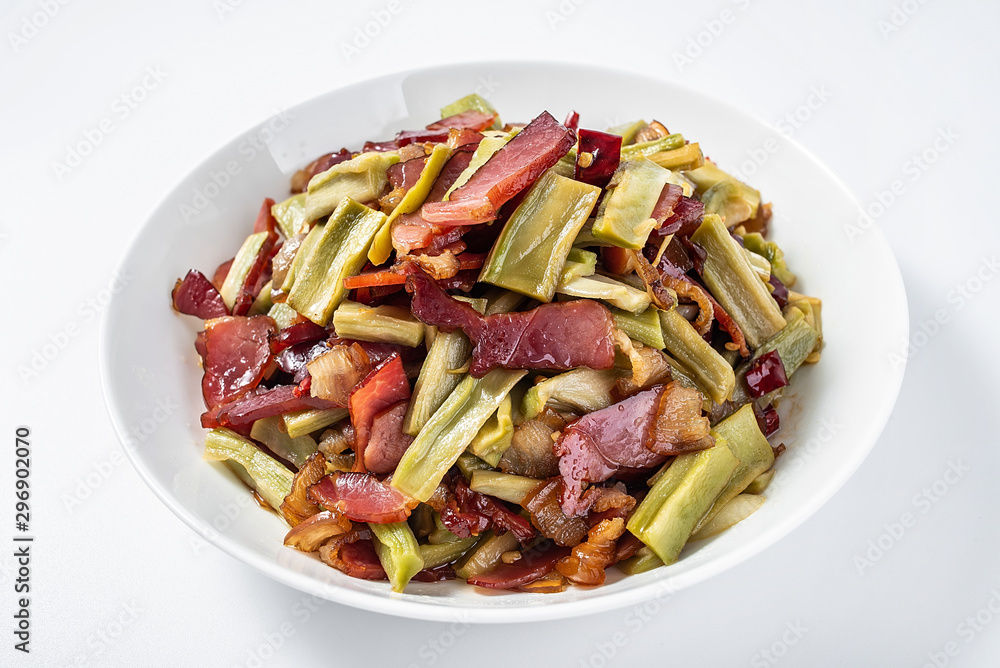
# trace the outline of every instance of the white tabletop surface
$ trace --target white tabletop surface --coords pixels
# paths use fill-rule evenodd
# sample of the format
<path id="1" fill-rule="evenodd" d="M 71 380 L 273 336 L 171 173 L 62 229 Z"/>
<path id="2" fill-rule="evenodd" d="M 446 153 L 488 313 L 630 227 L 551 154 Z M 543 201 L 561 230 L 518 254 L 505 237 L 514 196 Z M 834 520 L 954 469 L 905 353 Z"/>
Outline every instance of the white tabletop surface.
<path id="1" fill-rule="evenodd" d="M 1000 7 L 996 3 L 896 1 L 823 3 L 764 0 L 707 3 L 559 0 L 482 3 L 493 14 L 480 14 L 471 3 L 432 1 L 183 0 L 171 2 L 30 0 L 5 2 L 0 14 L 0 130 L 2 134 L 0 260 L 10 293 L 3 319 L 2 429 L 8 446 L 0 457 L 3 527 L 0 665 L 342 666 L 566 666 L 645 665 L 710 666 L 1000 666 L 1000 451 L 996 432 L 998 295 L 996 177 Z M 153 496 L 126 461 L 109 424 L 99 384 L 97 346 L 104 301 L 128 242 L 158 201 L 200 161 L 238 133 L 281 109 L 334 88 L 396 70 L 462 60 L 531 58 L 599 64 L 649 73 L 716 94 L 784 128 L 842 177 L 869 209 L 896 253 L 908 293 L 913 345 L 898 406 L 868 460 L 824 508 L 788 537 L 733 570 L 657 604 L 553 623 L 465 627 L 396 619 L 325 603 L 284 587 L 200 540 Z M 19 425 L 30 426 L 32 443 L 31 654 L 14 651 L 13 436 Z M 18 372 L 46 347 L 50 356 L 35 376 Z M 77 161 L 66 152 L 90 136 L 95 148 Z M 356 34 L 379 16 L 384 23 L 366 45 Z M 857 273 L 849 258 L 829 258 Z"/>

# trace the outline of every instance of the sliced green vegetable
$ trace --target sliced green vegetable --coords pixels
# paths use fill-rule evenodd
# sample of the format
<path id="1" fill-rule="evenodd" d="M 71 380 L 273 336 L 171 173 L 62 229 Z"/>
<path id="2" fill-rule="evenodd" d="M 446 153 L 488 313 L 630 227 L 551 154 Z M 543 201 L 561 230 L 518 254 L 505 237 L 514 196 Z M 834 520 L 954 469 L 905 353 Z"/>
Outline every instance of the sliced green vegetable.
<path id="1" fill-rule="evenodd" d="M 431 496 L 446 472 L 456 461 L 514 385 L 528 372 L 496 369 L 479 379 L 466 376 L 424 426 L 407 449 L 395 471 L 391 485 L 409 496 L 425 502 Z"/>
<path id="2" fill-rule="evenodd" d="M 256 420 L 253 424 L 250 435 L 253 439 L 264 444 L 277 456 L 290 462 L 297 468 L 301 468 L 310 455 L 317 451 L 317 442 L 308 435 L 303 435 L 293 438 L 283 429 L 284 423 L 281 416 L 275 416 Z"/>
<path id="3" fill-rule="evenodd" d="M 500 313 L 506 313 L 514 311 L 528 299 L 525 296 L 502 288 L 492 287 L 486 292 L 484 296 L 488 302 L 483 315 L 492 315 Z"/>
<path id="4" fill-rule="evenodd" d="M 488 572 L 499 564 L 502 554 L 519 548 L 519 542 L 514 533 L 510 531 L 498 536 L 491 530 L 483 534 L 478 543 L 456 563 L 455 572 L 458 577 L 465 579 Z"/>
<path id="5" fill-rule="evenodd" d="M 785 326 L 785 321 L 778 306 L 768 290 L 750 265 L 740 246 L 717 215 L 708 214 L 691 239 L 702 246 L 707 253 L 702 275 L 708 289 L 738 325 L 743 333 L 749 346 L 755 349 Z"/>
<path id="6" fill-rule="evenodd" d="M 598 199 L 600 188 L 557 175 L 550 170 L 537 180 L 507 222 L 498 239 L 494 244 L 479 276 L 479 281 L 510 289 L 544 302 L 552 300 L 574 241 Z"/>
<path id="7" fill-rule="evenodd" d="M 652 549 L 644 545 L 631 557 L 617 564 L 622 571 L 629 575 L 634 575 L 642 573 L 664 565 L 663 562 Z"/>
<path id="8" fill-rule="evenodd" d="M 500 130 L 503 126 L 497 111 L 488 100 L 476 93 L 472 93 L 440 109 L 442 119 L 470 110 L 477 111 L 487 114 L 496 114 L 495 122 L 487 129 L 496 130 Z"/>
<path id="9" fill-rule="evenodd" d="M 367 258 L 367 251 L 375 234 L 386 219 L 385 215 L 353 200 L 344 198 L 341 202 L 316 241 L 308 256 L 299 267 L 287 300 L 288 304 L 301 314 L 317 324 L 325 326 L 345 295 L 344 279 L 359 272 Z"/>
<path id="10" fill-rule="evenodd" d="M 423 340 L 425 329 L 424 324 L 411 314 L 408 309 L 392 305 L 368 306 L 345 299 L 333 313 L 333 321 L 334 329 L 339 337 L 358 340 L 396 344 L 412 347 L 418 346 Z"/>
<path id="11" fill-rule="evenodd" d="M 760 494 L 764 492 L 770 484 L 775 474 L 775 470 L 773 467 L 756 477 L 744 491 L 747 494 Z"/>
<path id="12" fill-rule="evenodd" d="M 789 291 L 788 302 L 783 310 L 783 314 L 786 319 L 786 323 L 790 318 L 793 310 L 800 310 L 804 315 L 807 323 L 819 334 L 820 342 L 822 341 L 822 303 L 820 299 L 814 297 L 810 297 L 793 291 Z"/>
<path id="13" fill-rule="evenodd" d="M 787 379 L 791 377 L 815 348 L 820 339 L 819 332 L 809 325 L 802 311 L 796 308 L 789 309 L 785 327 L 755 350 L 754 355 L 748 360 L 738 367 L 735 373 L 738 382 L 732 398 L 736 404 L 748 403 L 751 399 L 746 389 L 745 377 L 754 362 L 763 355 L 774 350 L 778 351 Z M 760 398 L 761 406 L 766 406 L 771 400 L 771 395 Z"/>
<path id="14" fill-rule="evenodd" d="M 698 525 L 702 526 L 718 514 L 726 503 L 745 490 L 750 483 L 761 474 L 772 467 L 774 463 L 773 451 L 758 425 L 752 406 L 747 405 L 713 426 L 712 434 L 717 440 L 722 439 L 727 443 L 730 450 L 739 460 L 738 466 L 712 506 Z"/>
<path id="15" fill-rule="evenodd" d="M 623 147 L 632 143 L 637 133 L 649 123 L 643 120 L 638 120 L 631 122 L 622 124 L 611 127 L 606 130 L 607 133 L 621 136 Z"/>
<path id="16" fill-rule="evenodd" d="M 595 238 L 624 248 L 641 250 L 656 222 L 651 215 L 662 191 L 670 177 L 670 172 L 644 157 L 633 160 L 623 160 L 613 176 L 599 208 L 591 231 Z"/>
<path id="17" fill-rule="evenodd" d="M 697 382 L 699 388 L 720 405 L 732 395 L 736 383 L 733 369 L 719 353 L 701 337 L 690 323 L 673 309 L 659 312 L 666 348 Z"/>
<path id="18" fill-rule="evenodd" d="M 664 356 L 669 364 L 672 378 L 686 387 L 698 390 L 705 394 L 700 385 L 696 380 L 694 374 L 682 364 L 665 352 Z M 707 395 L 705 399 L 706 404 L 705 408 L 710 410 L 710 403 L 713 400 Z"/>
<path id="19" fill-rule="evenodd" d="M 462 376 L 451 372 L 465 366 L 473 349 L 467 337 L 459 328 L 451 332 L 438 332 L 434 335 L 414 386 L 412 397 L 403 424 L 403 432 L 415 437 L 462 380 Z M 479 312 L 483 312 L 483 303 L 480 301 L 472 306 Z"/>
<path id="20" fill-rule="evenodd" d="M 339 407 L 328 409 L 309 409 L 283 414 L 281 417 L 284 422 L 285 429 L 289 437 L 295 438 L 310 434 L 315 431 L 325 428 L 342 420 L 348 416 L 348 409 Z"/>
<path id="21" fill-rule="evenodd" d="M 680 148 L 685 145 L 685 138 L 680 134 L 674 134 L 647 141 L 623 145 L 621 152 L 621 158 L 623 161 L 628 160 L 634 160 L 641 157 L 648 157 L 655 154 Z"/>
<path id="22" fill-rule="evenodd" d="M 478 542 L 478 537 L 459 539 L 453 542 L 445 542 L 437 544 L 428 544 L 419 546 L 421 556 L 424 564 L 424 568 L 429 569 L 450 563 L 461 557 Z"/>
<path id="23" fill-rule="evenodd" d="M 617 369 L 597 370 L 581 367 L 555 376 L 534 385 L 526 392 L 521 405 L 521 413 L 525 420 L 532 419 L 542 412 L 547 404 L 557 410 L 571 411 L 580 414 L 587 413 L 602 409 L 614 403 L 612 396 L 612 389 L 621 375 Z"/>
<path id="24" fill-rule="evenodd" d="M 783 283 L 790 288 L 795 284 L 796 276 L 787 267 L 783 252 L 775 242 L 766 241 L 760 233 L 753 232 L 743 236 L 744 245 L 746 249 L 767 259 L 771 266 L 772 273 Z"/>
<path id="25" fill-rule="evenodd" d="M 573 247 L 569 253 L 562 271 L 560 282 L 568 282 L 575 278 L 580 277 L 592 276 L 596 272 L 597 258 L 597 254 L 593 252 L 585 250 L 581 248 Z"/>
<path id="26" fill-rule="evenodd" d="M 262 451 L 253 443 L 227 428 L 218 428 L 210 431 L 206 436 L 204 458 L 208 460 L 233 462 L 242 467 L 251 480 L 256 491 L 272 508 L 277 510 L 291 490 L 294 474 L 282 464 Z"/>
<path id="27" fill-rule="evenodd" d="M 272 285 L 272 281 L 268 281 L 265 285 L 262 286 L 258 295 L 252 304 L 247 314 L 248 316 L 263 314 L 267 314 L 273 306 L 271 295 Z"/>
<path id="28" fill-rule="evenodd" d="M 704 163 L 704 156 L 697 141 L 672 150 L 655 153 L 648 156 L 650 160 L 662 167 L 674 171 L 682 171 L 695 169 L 701 167 Z M 689 195 L 688 188 L 684 194 Z"/>
<path id="29" fill-rule="evenodd" d="M 717 167 L 714 163 L 706 162 L 701 166 L 684 172 L 685 177 L 694 183 L 699 193 L 704 193 L 717 183 L 728 180 L 736 182 L 742 191 L 744 198 L 751 208 L 751 217 L 756 216 L 760 202 L 760 193 Z"/>
<path id="30" fill-rule="evenodd" d="M 469 164 L 452 185 L 445 193 L 444 199 L 448 200 L 452 192 L 467 183 L 471 176 L 491 158 L 520 131 L 516 130 L 508 133 L 487 134 L 480 142 L 475 151 Z"/>
<path id="31" fill-rule="evenodd" d="M 620 281 L 601 275 L 596 274 L 591 276 L 579 276 L 568 281 L 560 282 L 555 290 L 559 293 L 569 296 L 601 300 L 619 308 L 635 313 L 641 312 L 647 309 L 652 301 L 649 295 L 645 290 L 640 290 Z"/>
<path id="32" fill-rule="evenodd" d="M 546 481 L 534 478 L 488 470 L 473 471 L 470 488 L 474 491 L 496 497 L 506 501 L 520 505 L 528 494 Z"/>
<path id="33" fill-rule="evenodd" d="M 418 209 L 424 202 L 439 174 L 451 155 L 451 149 L 445 144 L 436 144 L 432 150 L 416 183 L 409 189 L 383 224 L 376 236 L 368 253 L 369 260 L 376 266 L 385 263 L 393 249 L 391 237 L 391 230 L 392 224 L 400 215 L 412 213 Z"/>
<path id="34" fill-rule="evenodd" d="M 615 308 L 610 308 L 616 326 L 632 339 L 639 341 L 648 346 L 661 350 L 666 347 L 660 318 L 659 309 L 651 306 L 643 311 L 636 313 Z"/>
<path id="35" fill-rule="evenodd" d="M 422 503 L 411 511 L 407 521 L 415 537 L 419 540 L 427 536 L 437 529 L 434 519 L 435 511 L 429 505 Z"/>
<path id="36" fill-rule="evenodd" d="M 266 314 L 273 319 L 277 325 L 279 330 L 287 327 L 294 323 L 299 314 L 292 308 L 284 302 L 273 304 Z"/>
<path id="37" fill-rule="evenodd" d="M 219 291 L 227 308 L 231 311 L 248 275 L 256 260 L 258 255 L 267 237 L 266 231 L 250 235 L 244 242 L 235 257 L 223 284 Z"/>
<path id="38" fill-rule="evenodd" d="M 678 456 L 637 507 L 627 523 L 628 530 L 650 547 L 665 564 L 673 564 L 698 523 L 709 510 L 724 488 L 740 462 L 730 450 L 724 438 L 718 437 L 713 447 L 694 453 Z"/>
<path id="39" fill-rule="evenodd" d="M 716 183 L 702 194 L 701 199 L 705 206 L 705 213 L 719 215 L 727 227 L 731 228 L 751 217 L 752 213 L 751 204 L 745 200 L 740 183 L 734 180 L 728 179 Z"/>
<path id="40" fill-rule="evenodd" d="M 281 286 L 281 290 L 286 293 L 290 292 L 293 285 L 299 269 L 304 263 L 306 259 L 315 247 L 319 239 L 322 235 L 326 227 L 325 223 L 318 223 L 311 228 L 303 240 L 298 249 L 286 274 L 285 279 Z"/>
<path id="41" fill-rule="evenodd" d="M 472 477 L 475 471 L 484 470 L 489 470 L 493 468 L 489 463 L 468 451 L 461 453 L 456 462 L 456 465 L 467 481 L 471 482 Z"/>
<path id="42" fill-rule="evenodd" d="M 706 539 L 725 531 L 748 517 L 759 509 L 765 503 L 765 497 L 753 494 L 739 494 L 724 505 L 719 512 L 700 526 L 691 537 L 691 541 Z"/>
<path id="43" fill-rule="evenodd" d="M 377 555 L 395 592 L 402 592 L 412 577 L 425 567 L 419 546 L 412 531 L 406 521 L 389 524 L 381 524 L 369 523 L 368 525 L 372 532 Z"/>
<path id="44" fill-rule="evenodd" d="M 333 212 L 346 197 L 359 202 L 370 202 L 380 197 L 387 183 L 387 169 L 400 160 L 397 152 L 368 152 L 336 165 L 312 178 L 307 186 L 306 217 L 308 221 L 316 220 Z"/>
<path id="45" fill-rule="evenodd" d="M 497 466 L 504 453 L 511 445 L 514 430 L 512 416 L 512 408 L 511 395 L 507 394 L 503 399 L 495 412 L 479 430 L 469 445 L 467 450 L 492 466 Z"/>
<path id="46" fill-rule="evenodd" d="M 751 251 L 744 248 L 743 253 L 753 270 L 762 281 L 767 282 L 771 274 L 771 265 L 767 259 Z"/>
<path id="47" fill-rule="evenodd" d="M 302 231 L 307 222 L 306 209 L 307 193 L 298 193 L 281 202 L 274 204 L 271 208 L 271 213 L 277 221 L 279 227 L 286 239 Z"/>

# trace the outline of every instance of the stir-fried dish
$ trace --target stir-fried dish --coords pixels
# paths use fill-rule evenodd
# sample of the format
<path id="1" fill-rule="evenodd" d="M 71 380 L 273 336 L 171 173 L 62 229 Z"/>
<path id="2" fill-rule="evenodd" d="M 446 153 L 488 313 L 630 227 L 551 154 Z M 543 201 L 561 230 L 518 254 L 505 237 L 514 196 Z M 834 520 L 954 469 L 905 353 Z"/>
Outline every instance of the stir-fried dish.
<path id="1" fill-rule="evenodd" d="M 191 269 L 172 293 L 175 310 L 205 320 L 195 344 L 203 364 L 205 458 L 223 462 L 290 527 L 284 542 L 353 577 L 387 581 L 399 592 L 410 582 L 460 578 L 477 587 L 542 593 L 604 583 L 608 567 L 635 574 L 677 561 L 686 543 L 714 536 L 760 508 L 782 446 L 768 442 L 780 425 L 775 403 L 802 364 L 818 362 L 822 343 L 820 299 L 800 294 L 780 248 L 766 238 L 772 210 L 756 190 L 705 159 L 700 147 L 656 122 L 639 121 L 601 131 L 580 128 L 576 112 L 561 123 L 545 111 L 526 124 L 504 124 L 487 100 L 472 94 L 442 109 L 441 120 L 383 141 L 323 155 L 295 174 L 286 200 L 265 199 L 249 237 L 210 277 Z"/>

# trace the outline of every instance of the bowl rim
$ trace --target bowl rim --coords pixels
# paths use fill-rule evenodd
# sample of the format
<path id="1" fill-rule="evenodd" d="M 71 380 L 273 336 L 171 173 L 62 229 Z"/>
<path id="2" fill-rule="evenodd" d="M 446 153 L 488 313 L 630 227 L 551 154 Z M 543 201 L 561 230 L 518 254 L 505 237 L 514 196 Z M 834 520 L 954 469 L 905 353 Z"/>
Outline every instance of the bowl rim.
<path id="1" fill-rule="evenodd" d="M 745 544 L 717 556 L 695 570 L 675 575 L 667 572 L 635 587 L 580 600 L 543 605 L 482 607 L 426 603 L 394 593 L 386 597 L 318 581 L 305 573 L 294 571 L 244 547 L 221 532 L 212 530 L 206 521 L 184 506 L 169 490 L 159 485 L 145 460 L 127 446 L 129 440 L 111 372 L 110 326 L 121 298 L 115 294 L 102 316 L 98 347 L 101 386 L 106 409 L 119 444 L 138 475 L 167 508 L 206 541 L 271 578 L 300 591 L 363 610 L 425 621 L 473 623 L 510 623 L 560 620 L 626 607 L 703 582 L 755 556 L 794 531 L 825 504 L 850 479 L 870 453 L 892 414 L 905 375 L 906 359 L 891 369 L 892 386 L 883 392 L 864 429 L 862 439 L 867 445 L 845 458 L 840 476 L 829 479 L 779 523 L 766 526 Z M 397 70 L 334 88 L 286 106 L 287 110 L 314 103 L 325 96 L 422 74 L 446 74 L 473 68 L 545 68 L 614 75 L 646 80 L 652 85 L 673 87 L 722 109 L 744 117 L 769 131 L 778 131 L 771 124 L 715 94 L 647 72 L 632 72 L 602 65 L 581 64 L 562 60 L 507 59 L 474 61 Z M 136 229 L 117 267 L 125 267 L 150 222 L 168 207 L 177 189 L 193 174 L 203 171 L 221 151 L 260 126 L 258 122 L 216 147 L 169 188 Z M 891 292 L 897 295 L 902 336 L 909 337 L 908 303 L 899 264 L 882 230 L 876 225 L 865 231 L 871 242 L 884 246 L 892 263 L 887 269 Z M 862 205 L 841 178 L 796 139 L 780 133 L 781 140 L 790 144 L 862 211 Z"/>

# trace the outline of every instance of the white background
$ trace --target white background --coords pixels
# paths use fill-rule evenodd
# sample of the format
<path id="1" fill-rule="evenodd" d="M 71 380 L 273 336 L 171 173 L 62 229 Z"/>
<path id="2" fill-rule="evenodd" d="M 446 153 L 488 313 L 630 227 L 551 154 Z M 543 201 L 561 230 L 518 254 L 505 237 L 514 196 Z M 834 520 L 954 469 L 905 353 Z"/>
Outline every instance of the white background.
<path id="1" fill-rule="evenodd" d="M 558 0 L 493 2 L 295 2 L 187 0 L 165 3 L 48 1 L 6 2 L 0 11 L 1 265 L 8 291 L 2 317 L 4 362 L 0 494 L 3 580 L 0 610 L 3 665 L 377 665 L 491 665 L 923 666 L 993 666 L 1000 660 L 1000 458 L 996 433 L 998 292 L 997 131 L 1000 8 L 996 3 L 853 1 L 815 6 L 779 0 L 704 3 Z M 639 71 L 711 92 L 772 123 L 798 114 L 793 136 L 840 175 L 869 209 L 898 256 L 909 298 L 912 346 L 900 399 L 882 438 L 857 474 L 826 506 L 792 535 L 737 568 L 659 604 L 554 623 L 465 627 L 402 620 L 309 600 L 203 543 L 162 506 L 125 461 L 108 421 L 99 387 L 97 349 L 102 301 L 128 243 L 151 210 L 186 173 L 229 139 L 284 108 L 333 88 L 396 70 L 458 61 L 507 58 L 592 63 Z M 13 438 L 18 424 L 32 428 L 32 654 L 14 653 L 12 630 Z M 111 132 L 67 174 L 53 167 L 104 120 Z M 352 44 L 358 30 L 391 7 L 398 12 L 369 41 Z M 33 355 L 51 343 L 60 351 L 27 378 Z M 865 272 L 848 257 L 830 257 L 848 272 Z M 879 309 L 877 284 L 859 309 Z"/>

